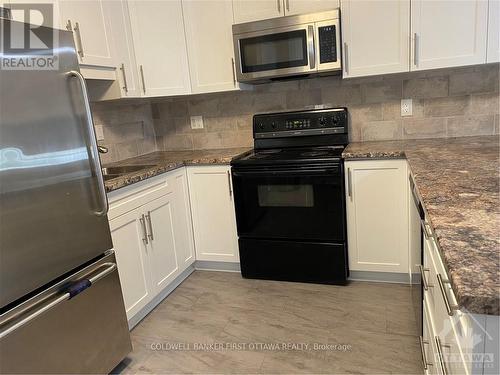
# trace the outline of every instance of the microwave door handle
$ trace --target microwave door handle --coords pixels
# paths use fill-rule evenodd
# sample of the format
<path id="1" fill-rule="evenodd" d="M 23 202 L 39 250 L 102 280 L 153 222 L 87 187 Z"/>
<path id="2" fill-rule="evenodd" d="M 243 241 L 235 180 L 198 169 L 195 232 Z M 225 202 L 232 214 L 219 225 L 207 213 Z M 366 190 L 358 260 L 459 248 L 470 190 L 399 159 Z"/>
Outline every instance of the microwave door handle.
<path id="1" fill-rule="evenodd" d="M 308 31 L 307 35 L 308 41 L 307 45 L 309 61 L 309 65 L 310 69 L 314 69 L 316 64 L 315 63 L 315 45 L 314 26 L 312 25 L 308 25 Z"/>

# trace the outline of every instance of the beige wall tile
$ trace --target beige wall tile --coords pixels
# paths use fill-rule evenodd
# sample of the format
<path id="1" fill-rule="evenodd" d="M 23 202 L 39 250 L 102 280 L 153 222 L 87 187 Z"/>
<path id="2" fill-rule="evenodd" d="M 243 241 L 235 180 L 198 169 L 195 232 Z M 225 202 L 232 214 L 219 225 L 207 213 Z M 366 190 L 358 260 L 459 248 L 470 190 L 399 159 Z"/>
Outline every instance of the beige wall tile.
<path id="1" fill-rule="evenodd" d="M 377 121 L 369 122 L 361 124 L 361 140 L 364 141 L 386 140 L 397 139 L 402 139 L 402 132 L 401 121 L 397 120 L 390 120 L 388 121 Z"/>
<path id="2" fill-rule="evenodd" d="M 226 148 L 239 147 L 249 147 L 253 146 L 253 139 L 251 131 L 243 131 L 241 130 L 237 132 L 221 132 L 222 142 L 222 147 Z"/>
<path id="3" fill-rule="evenodd" d="M 429 99 L 424 99 L 424 117 L 444 117 L 451 116 L 464 115 L 468 111 L 470 96 L 458 96 L 456 97 L 437 98 Z"/>
<path id="4" fill-rule="evenodd" d="M 495 127 L 494 123 L 495 115 L 483 115 L 481 116 L 470 116 L 452 117 L 447 119 L 447 133 L 449 137 L 469 136 L 480 135 L 493 135 L 495 131 Z"/>
<path id="5" fill-rule="evenodd" d="M 205 127 L 207 132 L 235 131 L 237 127 L 237 121 L 235 117 L 230 116 L 228 117 L 207 117 L 203 119 L 204 123 L 204 127 Z"/>
<path id="6" fill-rule="evenodd" d="M 491 93 L 489 94 L 475 94 L 471 96 L 471 99 L 469 111 L 472 114 L 500 114 L 500 97 L 498 93 Z"/>
<path id="7" fill-rule="evenodd" d="M 193 149 L 193 139 L 191 134 L 178 135 L 172 134 L 171 135 L 167 135 L 163 137 L 163 150 L 189 150 Z"/>
<path id="8" fill-rule="evenodd" d="M 433 77 L 431 78 L 423 78 L 411 79 L 403 81 L 403 98 L 429 98 L 444 97 L 448 95 L 448 77 Z"/>
<path id="9" fill-rule="evenodd" d="M 395 101 L 389 101 L 382 103 L 382 116 L 383 120 L 402 119 L 401 112 L 401 100 Z M 424 99 L 413 99 L 412 102 L 412 114 L 411 118 L 419 118 L 424 116 Z"/>
<path id="10" fill-rule="evenodd" d="M 222 148 L 222 137 L 221 133 L 201 133 L 199 134 L 192 134 L 193 140 L 193 149 L 207 149 Z"/>
<path id="11" fill-rule="evenodd" d="M 362 103 L 362 96 L 361 89 L 359 85 L 340 85 L 342 86 L 327 87 L 321 91 L 322 99 L 323 104 L 335 107 L 338 106 L 343 106 Z"/>
<path id="12" fill-rule="evenodd" d="M 286 92 L 286 108 L 289 110 L 299 109 L 303 108 L 307 106 L 311 106 L 316 105 L 322 103 L 321 90 L 319 89 L 312 89 L 308 90 L 298 90 L 290 91 Z"/>
<path id="13" fill-rule="evenodd" d="M 133 157 L 139 155 L 138 151 L 137 142 L 135 141 L 130 141 L 132 142 L 119 143 L 112 146 L 116 151 L 118 159 L 121 160 Z"/>
<path id="14" fill-rule="evenodd" d="M 384 81 L 362 84 L 361 89 L 363 97 L 365 103 L 380 103 L 390 101 L 390 100 L 401 99 L 402 95 L 402 82 L 399 80 L 384 80 Z"/>
<path id="15" fill-rule="evenodd" d="M 460 95 L 474 93 L 497 92 L 499 91 L 499 79 L 498 66 L 495 70 L 489 67 L 485 67 L 485 68 L 475 72 L 467 72 L 451 74 L 449 80 L 449 95 Z"/>
<path id="16" fill-rule="evenodd" d="M 402 122 L 403 134 L 403 138 L 408 139 L 433 138 L 441 138 L 446 137 L 446 118 L 422 118 L 418 119 L 410 118 L 403 118 Z"/>
<path id="17" fill-rule="evenodd" d="M 362 123 L 370 121 L 382 120 L 382 104 L 363 104 L 359 105 L 352 105 L 348 107 L 348 110 L 350 115 L 350 119 L 353 123 L 356 122 Z"/>

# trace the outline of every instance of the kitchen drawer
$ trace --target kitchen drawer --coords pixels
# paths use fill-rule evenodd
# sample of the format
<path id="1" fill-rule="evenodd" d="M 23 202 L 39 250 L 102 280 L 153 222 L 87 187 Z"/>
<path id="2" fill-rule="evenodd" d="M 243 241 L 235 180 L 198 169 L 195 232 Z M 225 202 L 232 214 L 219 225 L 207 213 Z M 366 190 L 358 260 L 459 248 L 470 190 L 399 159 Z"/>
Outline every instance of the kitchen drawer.
<path id="1" fill-rule="evenodd" d="M 425 375 L 442 375 L 441 369 L 438 363 L 438 359 L 436 355 L 436 344 L 434 338 L 434 329 L 432 325 L 432 320 L 429 309 L 424 301 L 423 308 L 423 320 L 424 318 L 423 327 L 423 334 L 421 343 L 422 357 L 422 361 L 424 365 Z"/>

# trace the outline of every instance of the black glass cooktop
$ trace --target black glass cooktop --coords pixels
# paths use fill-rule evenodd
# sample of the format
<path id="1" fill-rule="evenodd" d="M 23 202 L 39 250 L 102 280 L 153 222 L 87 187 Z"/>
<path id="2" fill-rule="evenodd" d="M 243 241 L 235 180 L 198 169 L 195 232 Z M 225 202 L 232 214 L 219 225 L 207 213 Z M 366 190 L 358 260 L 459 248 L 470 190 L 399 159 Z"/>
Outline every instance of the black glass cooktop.
<path id="1" fill-rule="evenodd" d="M 256 149 L 241 157 L 233 160 L 233 165 L 242 164 L 285 163 L 301 163 L 316 162 L 340 160 L 344 146 L 322 146 L 320 147 L 292 148 L 274 149 Z"/>

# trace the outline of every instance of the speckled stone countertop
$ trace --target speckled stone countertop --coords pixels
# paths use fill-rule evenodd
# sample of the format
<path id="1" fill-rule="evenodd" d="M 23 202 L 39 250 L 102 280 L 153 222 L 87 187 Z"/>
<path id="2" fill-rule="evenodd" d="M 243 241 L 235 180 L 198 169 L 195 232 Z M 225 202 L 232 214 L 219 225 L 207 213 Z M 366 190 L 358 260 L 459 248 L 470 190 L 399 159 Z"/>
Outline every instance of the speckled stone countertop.
<path id="1" fill-rule="evenodd" d="M 232 148 L 228 149 L 217 149 L 189 151 L 160 151 L 120 161 L 112 164 L 104 165 L 104 167 L 139 165 L 152 165 L 152 166 L 108 180 L 105 183 L 106 191 L 110 192 L 118 189 L 158 175 L 186 165 L 229 164 L 233 158 L 250 150 L 250 148 Z"/>
<path id="2" fill-rule="evenodd" d="M 441 139 L 351 143 L 345 150 L 343 155 L 345 159 L 388 158 L 406 158 L 410 168 L 429 220 L 437 238 L 438 245 L 454 291 L 457 297 L 459 305 L 472 313 L 500 315 L 500 295 L 499 186 L 499 138 L 494 136 Z"/>

